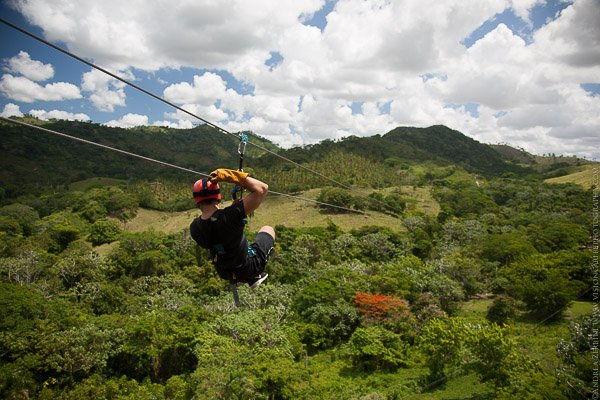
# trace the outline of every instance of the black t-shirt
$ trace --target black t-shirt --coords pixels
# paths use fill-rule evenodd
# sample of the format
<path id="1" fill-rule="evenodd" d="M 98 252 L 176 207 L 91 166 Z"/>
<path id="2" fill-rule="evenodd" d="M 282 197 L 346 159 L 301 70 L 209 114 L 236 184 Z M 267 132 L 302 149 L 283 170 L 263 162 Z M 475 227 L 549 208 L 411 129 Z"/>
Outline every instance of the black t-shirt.
<path id="1" fill-rule="evenodd" d="M 193 220 L 190 226 L 190 232 L 192 237 L 201 247 L 209 249 L 217 255 L 216 267 L 224 269 L 234 269 L 245 263 L 248 250 L 248 245 L 244 230 L 246 216 L 242 201 L 235 203 L 228 207 L 216 211 L 209 219 L 205 220 L 198 217 Z"/>

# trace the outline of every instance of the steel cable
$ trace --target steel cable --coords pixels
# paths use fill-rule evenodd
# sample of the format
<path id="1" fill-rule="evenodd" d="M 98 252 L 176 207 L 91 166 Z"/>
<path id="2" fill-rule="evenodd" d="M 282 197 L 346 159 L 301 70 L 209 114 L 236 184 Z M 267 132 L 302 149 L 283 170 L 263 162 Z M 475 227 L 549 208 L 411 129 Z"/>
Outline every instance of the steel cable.
<path id="1" fill-rule="evenodd" d="M 204 173 L 187 168 L 130 152 L 77 137 L 46 128 L 9 118 L 4 117 L 0 117 L 1 120 L 50 133 L 55 135 L 106 149 L 130 156 L 134 157 L 184 171 L 206 177 L 210 177 L 209 174 Z M 316 204 L 334 208 L 360 214 L 367 215 L 365 212 L 360 211 L 307 198 L 270 190 L 269 193 L 290 198 L 292 198 L 307 202 L 311 202 Z"/>
<path id="2" fill-rule="evenodd" d="M 0 21 L 6 25 L 27 35 L 34 39 L 43 43 L 69 56 L 120 81 L 180 111 L 201 121 L 222 133 L 237 137 L 239 136 L 187 110 L 140 86 L 133 83 L 128 80 L 97 65 L 67 50 L 44 39 L 35 34 L 8 21 L 0 17 Z M 317 171 L 300 164 L 292 160 L 266 148 L 255 143 L 248 142 L 253 146 L 263 151 L 271 154 L 295 165 L 303 169 L 319 176 L 337 185 L 346 189 L 352 189 L 351 187 L 335 180 Z"/>

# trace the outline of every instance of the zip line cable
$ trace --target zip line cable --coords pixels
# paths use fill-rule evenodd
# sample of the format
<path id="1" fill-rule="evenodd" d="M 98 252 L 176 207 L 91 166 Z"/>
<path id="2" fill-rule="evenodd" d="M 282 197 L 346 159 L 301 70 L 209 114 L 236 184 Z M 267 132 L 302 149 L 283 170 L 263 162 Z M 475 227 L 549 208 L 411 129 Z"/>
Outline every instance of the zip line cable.
<path id="1" fill-rule="evenodd" d="M 231 132 L 163 98 L 107 70 L 92 63 L 73 53 L 38 36 L 33 33 L 10 22 L 0 16 L 0 22 L 20 32 L 65 54 L 126 84 L 160 101 L 201 121 L 220 132 L 238 138 L 238 135 Z M 305 170 L 321 177 L 347 190 L 353 190 L 353 188 L 310 168 L 309 168 L 264 147 L 252 142 L 247 142 L 261 150 L 293 164 Z M 371 199 L 389 209 L 401 214 L 402 212 L 394 207 L 378 199 Z M 355 210 L 344 208 L 356 212 Z"/>
<path id="2" fill-rule="evenodd" d="M 210 175 L 190 169 L 179 166 L 141 155 L 105 145 L 56 131 L 13 119 L 4 117 L 0 117 L 1 120 L 27 127 L 43 131 L 54 135 L 92 145 L 123 154 L 159 164 L 165 166 L 206 177 L 210 177 Z M 308 202 L 360 214 L 367 215 L 365 212 L 331 204 L 307 198 L 269 190 L 269 193 Z"/>
<path id="3" fill-rule="evenodd" d="M 67 50 L 44 39 L 31 32 L 12 23 L 0 17 L 0 21 L 6 25 L 27 35 L 34 39 L 43 43 L 87 65 L 104 73 L 164 103 L 201 121 L 222 133 L 238 137 L 237 135 L 169 101 L 160 96 L 129 81 L 103 68 L 98 66 Z M 337 185 L 346 189 L 351 190 L 350 186 L 341 183 L 319 172 L 298 163 L 277 153 L 255 143 L 249 142 L 252 145 L 263 151 L 264 151 L 291 163 L 303 169 L 319 176 Z"/>
<path id="4" fill-rule="evenodd" d="M 123 150 L 104 145 L 99 143 L 76 137 L 45 128 L 27 123 L 22 121 L 18 121 L 10 118 L 0 117 L 2 120 L 28 127 L 33 128 L 66 138 L 93 145 L 106 149 L 118 152 L 127 155 L 135 157 L 160 164 L 166 166 L 179 169 L 188 172 L 200 175 L 206 177 L 210 177 L 210 175 L 168 163 L 143 156 Z"/>

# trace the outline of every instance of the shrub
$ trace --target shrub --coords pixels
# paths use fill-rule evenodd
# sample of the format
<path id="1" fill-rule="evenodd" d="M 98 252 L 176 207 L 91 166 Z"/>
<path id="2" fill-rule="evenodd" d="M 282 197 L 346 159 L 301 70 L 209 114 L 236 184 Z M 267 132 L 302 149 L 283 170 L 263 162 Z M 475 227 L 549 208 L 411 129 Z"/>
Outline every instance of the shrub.
<path id="1" fill-rule="evenodd" d="M 363 370 L 393 370 L 399 367 L 404 367 L 408 365 L 408 344 L 402 341 L 400 335 L 394 333 L 382 327 L 376 326 L 372 326 L 364 328 L 359 328 L 355 331 L 350 340 L 352 364 Z"/>
<path id="2" fill-rule="evenodd" d="M 501 273 L 508 281 L 508 294 L 524 302 L 529 312 L 538 319 L 548 321 L 556 321 L 563 319 L 564 311 L 576 295 L 583 284 L 578 281 L 570 281 L 569 271 L 563 267 L 562 263 L 555 261 L 555 254 L 542 255 L 536 254 L 513 263 Z"/>
<path id="3" fill-rule="evenodd" d="M 533 245 L 529 242 L 526 234 L 521 231 L 513 231 L 508 233 L 492 234 L 486 235 L 481 237 L 481 242 L 479 246 L 480 251 L 483 258 L 492 261 L 498 262 L 505 265 L 521 257 L 524 257 L 537 252 Z"/>
<path id="4" fill-rule="evenodd" d="M 517 311 L 517 306 L 515 300 L 508 296 L 498 296 L 489 308 L 487 312 L 486 319 L 491 322 L 493 322 L 501 326 L 505 325 L 515 318 Z"/>
<path id="5" fill-rule="evenodd" d="M 102 213 L 105 208 L 109 216 L 125 221 L 132 218 L 136 215 L 139 205 L 139 201 L 135 195 L 128 193 L 117 187 L 110 187 L 108 188 L 97 188 L 89 190 L 85 199 L 86 204 L 81 205 L 81 209 L 94 217 Z M 87 210 L 88 204 L 93 204 L 94 202 L 98 203 L 94 207 L 98 208 L 98 211 L 91 211 Z"/>
<path id="6" fill-rule="evenodd" d="M 347 191 L 341 188 L 333 187 L 329 187 L 322 189 L 317 199 L 318 201 L 336 206 L 348 208 L 355 202 L 351 194 Z M 341 209 L 327 206 L 322 206 L 333 212 L 344 212 Z"/>
<path id="7" fill-rule="evenodd" d="M 458 365 L 462 359 L 466 359 L 465 355 L 466 339 L 468 333 L 468 329 L 462 320 L 455 318 L 440 319 L 434 318 L 424 328 L 421 337 L 421 349 L 427 358 L 426 363 L 430 373 L 428 379 L 432 382 L 447 376 L 447 370 L 451 367 Z"/>
<path id="8" fill-rule="evenodd" d="M 421 347 L 427 358 L 426 363 L 430 371 L 429 379 L 433 381 L 446 377 L 450 367 L 462 367 L 475 372 L 484 381 L 491 381 L 497 390 L 518 386 L 525 377 L 530 376 L 538 371 L 540 367 L 536 361 L 522 352 L 514 341 L 508 337 L 507 330 L 495 324 L 472 325 L 459 318 L 449 318 L 445 319 L 433 319 L 423 330 Z"/>
<path id="9" fill-rule="evenodd" d="M 313 347 L 325 348 L 337 345 L 347 340 L 359 324 L 360 320 L 357 310 L 345 301 L 338 299 L 332 304 L 319 304 L 311 308 L 304 319 L 313 324 L 310 330 L 312 340 L 305 342 Z"/>
<path id="10" fill-rule="evenodd" d="M 99 219 L 92 225 L 90 234 L 88 238 L 90 242 L 94 245 L 99 245 L 116 241 L 122 231 L 122 230 L 117 222 L 113 220 L 105 219 Z"/>
<path id="11" fill-rule="evenodd" d="M 565 393 L 572 399 L 578 399 L 593 398 L 594 389 L 594 385 L 591 379 L 597 371 L 597 325 L 594 317 L 588 315 L 574 322 L 569 326 L 570 336 L 569 340 L 562 340 L 557 344 L 556 348 L 560 363 L 556 371 L 557 379 L 559 383 L 563 388 Z M 594 366 L 594 357 L 596 361 L 596 370 Z"/>
<path id="12" fill-rule="evenodd" d="M 357 210 L 362 210 L 360 211 L 367 209 L 368 203 L 367 199 L 365 197 L 361 196 L 354 196 L 352 201 L 353 207 Z"/>
<path id="13" fill-rule="evenodd" d="M 406 201 L 400 195 L 396 193 L 392 193 L 385 197 L 384 202 L 387 207 L 387 212 L 394 215 L 398 215 L 403 213 L 406 207 Z"/>
<path id="14" fill-rule="evenodd" d="M 397 246 L 386 233 L 378 232 L 373 233 L 366 233 L 359 238 L 358 243 L 358 254 L 361 259 L 367 262 L 380 261 L 389 261 L 396 257 L 400 250 Z"/>
<path id="15" fill-rule="evenodd" d="M 33 232 L 36 223 L 39 219 L 39 215 L 32 207 L 22 204 L 17 203 L 13 204 L 7 205 L 0 208 L 0 216 L 7 217 L 9 220 L 18 222 L 22 231 L 23 235 L 31 235 Z"/>
<path id="16" fill-rule="evenodd" d="M 94 200 L 90 200 L 92 201 L 87 202 L 80 211 L 81 216 L 85 218 L 88 221 L 93 223 L 98 220 L 107 216 L 108 212 L 105 206 Z"/>
<path id="17" fill-rule="evenodd" d="M 2 215 L 0 215 L 0 232 L 8 234 L 12 236 L 17 236 L 22 234 L 23 230 L 21 226 L 18 221 L 14 218 Z"/>

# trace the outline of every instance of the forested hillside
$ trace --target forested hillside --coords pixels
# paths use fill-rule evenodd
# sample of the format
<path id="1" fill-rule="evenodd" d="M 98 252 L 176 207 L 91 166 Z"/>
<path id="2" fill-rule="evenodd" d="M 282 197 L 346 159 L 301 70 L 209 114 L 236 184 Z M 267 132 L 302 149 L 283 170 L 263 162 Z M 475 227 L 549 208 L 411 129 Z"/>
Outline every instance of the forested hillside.
<path id="1" fill-rule="evenodd" d="M 115 178 L 129 181 L 162 180 L 180 182 L 189 180 L 191 174 L 156 164 L 34 129 L 1 121 L 0 126 L 1 143 L 0 182 L 9 195 L 31 193 L 49 187 L 67 187 L 71 183 L 93 177 Z M 236 167 L 238 162 L 237 148 L 239 140 L 233 135 L 227 135 L 205 125 L 187 130 L 170 129 L 159 127 L 141 127 L 130 129 L 112 128 L 90 123 L 61 121 L 45 122 L 30 118 L 25 118 L 29 123 L 62 133 L 205 173 L 212 171 L 216 166 L 225 165 Z M 269 149 L 277 149 L 273 144 L 251 135 L 251 141 Z M 248 146 L 248 157 L 256 157 L 262 152 L 255 147 Z"/>
<path id="2" fill-rule="evenodd" d="M 593 191 L 576 184 L 543 182 L 551 164 L 542 171 L 441 126 L 426 129 L 400 128 L 376 138 L 353 138 L 282 151 L 282 155 L 354 188 L 347 191 L 271 155 L 250 154 L 248 165 L 273 188 L 354 209 L 364 215 L 309 203 L 299 206 L 282 198 L 258 209 L 255 218 L 277 227 L 276 253 L 268 263 L 269 278 L 255 291 L 239 286 L 242 307 L 236 308 L 226 282 L 218 278 L 207 254 L 192 241 L 185 225 L 196 215 L 189 191 L 194 175 L 179 175 L 150 164 L 2 123 L 2 200 L 0 214 L 0 398 L 12 399 L 476 399 L 586 399 L 593 393 L 593 359 L 591 208 Z M 47 127 L 207 173 L 216 164 L 237 167 L 236 138 L 206 134 L 208 127 L 178 132 L 153 128 L 125 130 L 56 121 Z M 129 227 L 142 209 L 169 210 L 184 221 L 182 228 L 165 231 Z M 334 222 L 340 213 L 354 224 L 342 227 Z M 300 221 L 290 221 L 295 214 L 312 216 Z"/>
<path id="3" fill-rule="evenodd" d="M 371 162 L 380 163 L 384 161 L 389 165 L 406 163 L 412 166 L 416 163 L 431 162 L 441 165 L 457 165 L 473 173 L 492 176 L 507 172 L 514 172 L 523 174 L 532 173 L 532 169 L 527 166 L 517 165 L 490 146 L 478 142 L 457 131 L 452 130 L 444 126 L 434 126 L 427 128 L 411 128 L 407 127 L 397 128 L 381 136 L 377 136 L 361 138 L 357 137 L 350 137 L 337 142 L 327 141 L 303 148 L 295 148 L 282 153 L 290 158 L 307 162 L 318 160 L 333 152 L 358 155 L 367 159 Z M 267 155 L 259 160 L 260 165 L 269 165 L 280 162 L 271 155 Z M 355 175 L 360 175 L 360 171 L 353 171 Z"/>
<path id="4" fill-rule="evenodd" d="M 364 186 L 387 186 L 401 182 L 410 183 L 414 177 L 405 172 L 411 166 L 420 166 L 425 163 L 436 166 L 457 166 L 471 173 L 486 176 L 495 176 L 510 172 L 523 176 L 540 176 L 553 177 L 575 172 L 571 167 L 587 163 L 585 160 L 550 157 L 536 157 L 506 146 L 491 146 L 480 143 L 444 126 L 433 126 L 429 128 L 398 128 L 383 135 L 363 138 L 351 137 L 335 142 L 326 140 L 318 144 L 284 150 L 253 134 L 250 141 L 290 159 L 320 171 L 327 171 L 326 175 L 345 184 Z M 61 188 L 75 182 L 94 177 L 116 178 L 129 181 L 160 180 L 182 182 L 190 178 L 187 173 L 40 131 L 2 121 L 0 125 L 1 144 L 0 182 L 8 197 L 20 194 L 37 192 L 48 187 Z M 237 147 L 239 142 L 235 135 L 227 135 L 205 125 L 188 130 L 182 130 L 157 127 L 142 127 L 130 129 L 112 128 L 90 123 L 61 121 L 46 122 L 25 116 L 24 121 L 62 133 L 205 173 L 219 166 L 238 167 Z M 246 166 L 271 175 L 274 187 L 294 191 L 331 184 L 325 179 L 297 168 L 279 157 L 264 152 L 255 146 L 249 145 L 246 156 Z"/>

